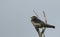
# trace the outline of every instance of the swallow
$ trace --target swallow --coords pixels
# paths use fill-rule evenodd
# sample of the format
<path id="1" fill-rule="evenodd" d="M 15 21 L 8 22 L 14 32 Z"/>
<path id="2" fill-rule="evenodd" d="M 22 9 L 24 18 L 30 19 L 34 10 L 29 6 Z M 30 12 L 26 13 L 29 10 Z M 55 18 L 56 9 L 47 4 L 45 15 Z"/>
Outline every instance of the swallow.
<path id="1" fill-rule="evenodd" d="M 44 23 L 43 21 L 39 19 L 35 16 L 32 16 L 31 19 L 31 21 L 34 27 L 39 31 L 38 28 L 44 28 L 42 27 L 51 28 L 55 28 L 55 26 L 48 24 Z"/>

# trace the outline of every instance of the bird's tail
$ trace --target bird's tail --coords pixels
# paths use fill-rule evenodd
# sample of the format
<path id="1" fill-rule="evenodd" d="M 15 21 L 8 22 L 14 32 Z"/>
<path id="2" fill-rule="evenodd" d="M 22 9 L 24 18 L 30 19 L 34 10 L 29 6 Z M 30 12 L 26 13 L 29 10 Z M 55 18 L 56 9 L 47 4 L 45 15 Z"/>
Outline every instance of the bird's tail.
<path id="1" fill-rule="evenodd" d="M 45 26 L 44 24 L 44 27 L 51 28 L 55 28 L 55 26 L 46 24 Z"/>

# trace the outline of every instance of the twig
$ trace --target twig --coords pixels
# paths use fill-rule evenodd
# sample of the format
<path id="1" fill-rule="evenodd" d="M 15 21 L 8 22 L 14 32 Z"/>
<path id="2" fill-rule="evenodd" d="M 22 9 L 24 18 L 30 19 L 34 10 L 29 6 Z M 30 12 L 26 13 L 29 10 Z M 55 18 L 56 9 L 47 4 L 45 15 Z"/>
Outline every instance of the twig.
<path id="1" fill-rule="evenodd" d="M 34 9 L 33 11 L 37 17 L 38 19 L 39 17 L 36 11 Z"/>
<path id="2" fill-rule="evenodd" d="M 39 37 L 42 37 L 42 33 L 39 31 L 40 30 L 35 28 L 37 31 L 39 35 Z M 39 17 L 38 15 L 37 12 L 34 11 L 36 10 L 33 10 L 35 14 L 37 17 L 38 19 Z"/>
<path id="3" fill-rule="evenodd" d="M 44 10 L 43 12 L 44 17 L 45 21 L 46 25 L 47 23 L 47 21 L 46 16 Z M 46 28 L 44 26 L 44 30 L 43 28 L 42 32 L 44 35 L 44 37 L 45 37 L 44 31 L 45 33 Z"/>

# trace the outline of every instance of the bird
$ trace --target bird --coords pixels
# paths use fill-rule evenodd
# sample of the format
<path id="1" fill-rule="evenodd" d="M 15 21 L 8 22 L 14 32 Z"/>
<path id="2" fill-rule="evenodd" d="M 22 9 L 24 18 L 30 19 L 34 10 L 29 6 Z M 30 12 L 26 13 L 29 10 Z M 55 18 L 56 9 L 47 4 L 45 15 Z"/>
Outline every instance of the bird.
<path id="1" fill-rule="evenodd" d="M 44 28 L 42 27 L 49 28 L 55 28 L 55 26 L 48 24 L 45 23 L 37 17 L 36 16 L 32 16 L 31 19 L 31 21 L 33 25 L 36 29 L 37 30 L 39 31 L 38 28 Z"/>

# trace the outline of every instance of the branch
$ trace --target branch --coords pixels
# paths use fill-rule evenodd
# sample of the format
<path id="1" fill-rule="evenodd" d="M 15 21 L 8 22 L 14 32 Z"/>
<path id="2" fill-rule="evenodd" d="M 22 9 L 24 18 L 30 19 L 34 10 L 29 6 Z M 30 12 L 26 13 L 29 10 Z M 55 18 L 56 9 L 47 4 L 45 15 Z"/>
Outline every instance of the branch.
<path id="1" fill-rule="evenodd" d="M 47 21 L 46 16 L 44 10 L 43 12 L 44 17 L 45 21 L 46 25 L 47 23 Z M 42 29 L 42 34 L 44 34 L 44 37 L 45 37 L 44 31 L 45 33 L 46 28 L 44 27 L 43 31 Z"/>
<path id="2" fill-rule="evenodd" d="M 35 28 L 37 31 L 39 35 L 39 37 L 42 37 L 42 33 L 38 30 L 40 29 L 38 28 L 39 29 Z M 37 12 L 34 11 L 36 10 L 33 10 L 35 14 L 37 17 L 38 19 L 39 17 L 38 15 Z"/>
<path id="3" fill-rule="evenodd" d="M 33 11 L 37 17 L 38 19 L 39 17 L 36 11 L 34 9 Z"/>

